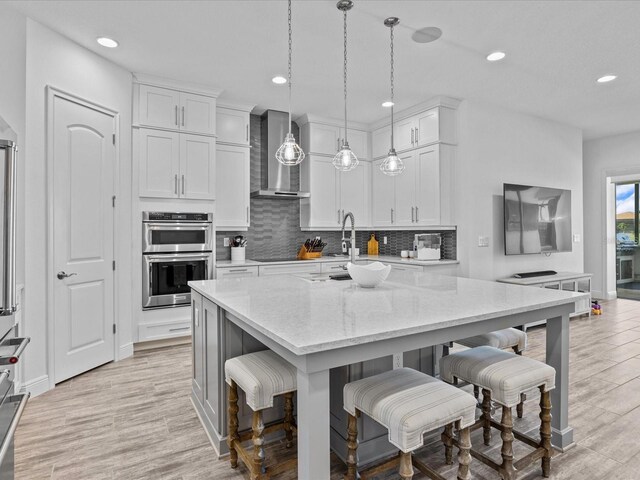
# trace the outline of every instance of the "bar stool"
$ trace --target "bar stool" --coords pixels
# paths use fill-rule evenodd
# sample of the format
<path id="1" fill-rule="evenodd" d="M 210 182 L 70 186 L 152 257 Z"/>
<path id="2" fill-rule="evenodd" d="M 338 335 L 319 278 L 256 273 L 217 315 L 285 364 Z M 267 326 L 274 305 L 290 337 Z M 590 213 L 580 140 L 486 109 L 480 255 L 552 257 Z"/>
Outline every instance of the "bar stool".
<path id="1" fill-rule="evenodd" d="M 458 480 L 470 480 L 469 466 L 471 459 L 469 451 L 471 446 L 469 426 L 473 424 L 475 419 L 475 400 L 471 395 L 425 374 L 409 368 L 401 368 L 346 384 L 343 391 L 344 399 L 344 409 L 348 412 L 347 467 L 346 480 L 354 480 L 359 477 L 357 469 L 357 451 L 358 443 L 357 418 L 362 412 L 388 429 L 389 442 L 399 448 L 399 455 L 361 472 L 363 477 L 369 477 L 399 465 L 399 474 L 402 479 L 412 479 L 414 466 L 431 479 L 444 480 L 436 471 L 411 455 L 413 451 L 423 446 L 423 437 L 424 433 L 443 427 L 446 433 L 445 450 L 445 459 L 447 464 L 452 464 L 453 430 L 454 424 L 458 434 Z"/>
<path id="2" fill-rule="evenodd" d="M 502 465 L 498 464 L 488 457 L 472 448 L 471 455 L 500 473 L 503 479 L 510 480 L 515 479 L 517 471 L 541 458 L 543 477 L 550 477 L 551 441 L 551 413 L 550 390 L 555 388 L 555 369 L 547 364 L 527 357 L 521 356 L 492 347 L 482 346 L 449 355 L 442 358 L 440 366 L 441 379 L 453 384 L 461 380 L 480 386 L 483 390 L 482 417 L 471 427 L 472 431 L 482 427 L 485 446 L 491 443 L 491 426 L 501 431 L 502 445 Z M 537 388 L 541 391 L 540 408 L 540 441 L 513 430 L 512 407 L 518 404 L 522 393 Z M 514 437 L 536 449 L 514 463 L 512 445 Z M 502 406 L 502 418 L 500 424 L 491 418 L 491 400 Z"/>
<path id="3" fill-rule="evenodd" d="M 527 335 L 524 331 L 514 328 L 509 328 L 475 336 L 455 341 L 464 346 L 471 348 L 482 346 L 491 346 L 502 350 L 507 349 L 512 349 L 517 355 L 522 355 L 527 346 Z M 524 402 L 527 395 L 523 394 L 520 402 L 517 406 L 516 410 L 518 419 L 523 417 Z M 474 384 L 474 395 L 477 400 L 479 399 L 479 387 Z"/>
<path id="4" fill-rule="evenodd" d="M 265 479 L 282 472 L 296 468 L 297 462 L 296 458 L 278 464 L 267 469 L 265 465 L 264 435 L 279 430 L 285 430 L 287 448 L 293 447 L 293 434 L 296 429 L 293 414 L 293 394 L 297 388 L 297 374 L 295 368 L 272 351 L 267 350 L 228 359 L 225 364 L 225 379 L 229 386 L 228 421 L 228 437 L 227 442 L 229 447 L 231 468 L 238 468 L 238 455 L 250 472 L 251 480 Z M 243 433 L 238 433 L 238 386 L 245 392 L 247 405 L 253 410 L 252 429 Z M 263 420 L 263 410 L 273 407 L 274 396 L 284 395 L 284 420 L 265 428 Z M 251 453 L 240 444 L 252 438 L 253 447 Z"/>

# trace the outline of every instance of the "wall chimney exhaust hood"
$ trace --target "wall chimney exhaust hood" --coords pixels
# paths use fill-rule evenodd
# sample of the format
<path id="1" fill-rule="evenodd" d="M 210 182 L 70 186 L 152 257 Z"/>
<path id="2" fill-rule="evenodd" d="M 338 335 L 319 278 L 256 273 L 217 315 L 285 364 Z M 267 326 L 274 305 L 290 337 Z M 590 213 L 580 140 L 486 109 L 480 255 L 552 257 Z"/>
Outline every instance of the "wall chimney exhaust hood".
<path id="1" fill-rule="evenodd" d="M 310 193 L 292 189 L 291 182 L 291 172 L 292 168 L 298 171 L 298 167 L 291 167 L 285 166 L 278 162 L 275 155 L 288 131 L 288 113 L 282 112 L 267 109 L 261 117 L 261 146 L 260 169 L 260 189 L 251 192 L 251 197 L 262 197 L 286 199 L 310 198 Z"/>

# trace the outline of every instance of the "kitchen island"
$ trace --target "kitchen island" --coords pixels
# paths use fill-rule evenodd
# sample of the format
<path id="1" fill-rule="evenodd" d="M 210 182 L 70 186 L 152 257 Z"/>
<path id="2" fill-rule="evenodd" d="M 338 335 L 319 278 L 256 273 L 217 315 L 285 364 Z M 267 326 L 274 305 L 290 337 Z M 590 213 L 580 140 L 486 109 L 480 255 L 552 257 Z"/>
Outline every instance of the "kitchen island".
<path id="1" fill-rule="evenodd" d="M 552 441 L 557 448 L 566 449 L 573 444 L 573 433 L 568 420 L 569 316 L 585 294 L 541 289 L 418 272 L 392 272 L 384 284 L 374 289 L 363 289 L 348 281 L 313 281 L 303 277 L 290 275 L 191 282 L 192 294 L 193 367 L 192 398 L 197 411 L 214 445 L 220 453 L 226 453 L 226 386 L 224 380 L 224 363 L 226 359 L 263 348 L 272 349 L 297 368 L 298 479 L 329 479 L 330 446 L 339 450 L 341 439 L 333 431 L 340 428 L 339 412 L 331 406 L 341 399 L 342 393 L 330 373 L 392 356 L 401 352 L 414 352 L 454 340 L 547 318 L 547 362 L 557 370 L 556 389 L 552 391 Z M 241 403 L 241 423 L 248 412 Z M 271 414 L 278 415 L 277 407 Z"/>

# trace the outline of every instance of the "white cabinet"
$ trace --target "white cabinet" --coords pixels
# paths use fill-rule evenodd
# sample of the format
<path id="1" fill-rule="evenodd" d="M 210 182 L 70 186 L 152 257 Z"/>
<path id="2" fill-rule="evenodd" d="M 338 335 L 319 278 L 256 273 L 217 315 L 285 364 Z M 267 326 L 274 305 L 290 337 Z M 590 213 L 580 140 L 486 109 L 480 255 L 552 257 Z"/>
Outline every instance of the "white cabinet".
<path id="1" fill-rule="evenodd" d="M 241 145 L 250 145 L 249 128 L 250 115 L 248 111 L 243 111 L 229 108 L 225 108 L 218 106 L 216 114 L 217 143 L 227 143 Z"/>
<path id="2" fill-rule="evenodd" d="M 139 88 L 138 111 L 138 125 L 177 130 L 186 132 L 212 135 L 216 134 L 216 98 L 148 85 L 140 84 Z"/>
<path id="3" fill-rule="evenodd" d="M 451 169 L 450 157 L 441 155 L 441 148 L 438 144 L 398 154 L 406 167 L 403 173 L 393 178 L 385 175 L 378 169 L 383 160 L 376 160 L 373 165 L 372 212 L 372 223 L 374 227 L 392 226 L 397 227 L 428 226 L 442 224 L 442 220 L 449 221 L 450 219 L 441 215 L 442 193 L 450 194 L 448 186 L 450 179 L 449 173 Z M 448 198 L 443 201 L 449 202 Z M 442 188 L 443 183 L 446 188 Z"/>
<path id="4" fill-rule="evenodd" d="M 237 266 L 239 267 L 234 267 L 216 268 L 216 278 L 219 279 L 240 278 L 253 277 L 257 277 L 259 272 L 257 266 L 252 267 L 244 266 Z"/>
<path id="5" fill-rule="evenodd" d="M 397 152 L 410 149 L 415 147 L 414 138 L 415 121 L 414 117 L 397 120 L 394 124 L 394 146 Z"/>
<path id="6" fill-rule="evenodd" d="M 218 144 L 216 150 L 216 229 L 222 229 L 245 228 L 249 226 L 250 189 L 250 178 L 249 174 L 250 162 L 250 151 L 248 147 Z"/>
<path id="7" fill-rule="evenodd" d="M 311 197 L 301 200 L 301 228 L 326 228 L 337 229 L 341 228 L 343 215 L 349 211 L 354 214 L 357 226 L 369 225 L 369 206 L 370 164 L 362 161 L 355 169 L 348 172 L 340 172 L 333 166 L 331 158 L 314 155 L 309 155 L 301 165 L 301 181 L 302 189 L 310 191 Z"/>
<path id="8" fill-rule="evenodd" d="M 215 199 L 215 138 L 149 129 L 138 129 L 139 161 L 139 195 L 143 197 L 170 198 Z"/>
<path id="9" fill-rule="evenodd" d="M 215 138 L 195 135 L 180 134 L 180 198 L 213 200 L 216 196 L 216 143 Z"/>
<path id="10" fill-rule="evenodd" d="M 311 122 L 303 125 L 301 133 L 303 143 L 307 153 L 325 155 L 333 157 L 341 147 L 346 132 L 342 126 Z M 348 128 L 347 131 L 347 140 L 351 149 L 360 160 L 370 159 L 368 135 L 366 131 Z"/>
<path id="11" fill-rule="evenodd" d="M 315 273 L 321 273 L 321 263 L 298 263 L 296 264 L 263 265 L 259 266 L 259 276 L 279 275 L 286 274 Z"/>
<path id="12" fill-rule="evenodd" d="M 386 157 L 390 149 L 390 141 L 391 129 L 389 124 L 385 126 L 377 129 L 372 132 L 372 158 L 376 159 Z"/>

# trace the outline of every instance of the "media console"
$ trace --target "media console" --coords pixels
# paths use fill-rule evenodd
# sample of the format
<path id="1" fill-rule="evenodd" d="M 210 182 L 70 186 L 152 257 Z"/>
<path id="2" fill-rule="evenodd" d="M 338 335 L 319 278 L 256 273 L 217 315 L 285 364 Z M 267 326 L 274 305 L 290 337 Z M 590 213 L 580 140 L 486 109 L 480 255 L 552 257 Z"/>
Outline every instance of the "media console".
<path id="1" fill-rule="evenodd" d="M 509 277 L 496 280 L 499 282 L 505 283 L 542 288 L 589 293 L 591 292 L 591 282 L 592 274 L 587 273 L 563 272 L 559 272 L 553 275 L 533 276 L 522 278 Z M 576 302 L 576 312 L 570 316 L 576 316 L 586 314 L 591 314 L 591 295 L 587 299 Z M 544 324 L 547 320 L 542 320 L 539 322 L 528 324 L 524 327 L 529 327 L 537 325 Z"/>

